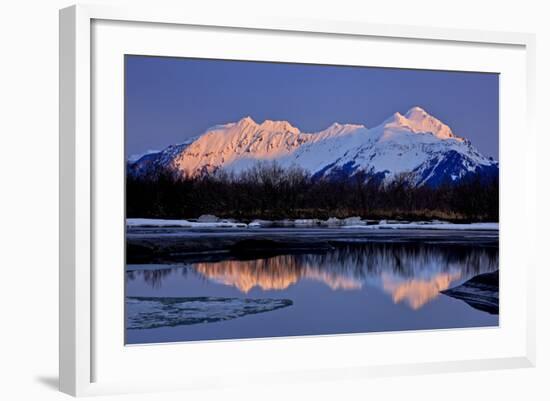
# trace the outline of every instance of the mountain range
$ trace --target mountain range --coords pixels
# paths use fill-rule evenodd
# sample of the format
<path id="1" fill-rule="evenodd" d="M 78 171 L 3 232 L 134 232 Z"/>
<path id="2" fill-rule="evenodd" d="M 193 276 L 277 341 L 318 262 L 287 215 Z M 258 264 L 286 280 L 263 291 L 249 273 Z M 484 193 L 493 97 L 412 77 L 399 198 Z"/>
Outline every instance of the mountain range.
<path id="1" fill-rule="evenodd" d="M 158 152 L 146 154 L 134 161 L 128 161 L 128 174 L 134 177 L 153 176 L 161 171 L 175 172 L 190 177 L 211 174 L 221 169 L 238 173 L 264 161 L 273 161 L 283 167 L 298 166 L 305 170 L 315 179 L 335 179 L 348 178 L 360 173 L 367 180 L 388 183 L 398 177 L 404 177 L 413 186 L 425 185 L 435 187 L 445 183 L 455 183 L 474 176 L 484 179 L 498 177 L 499 163 L 492 158 L 482 155 L 469 140 L 454 134 L 450 127 L 419 107 L 413 107 L 403 115 L 397 112 L 375 127 L 369 128 L 363 125 L 335 123 L 320 132 L 310 133 L 302 132 L 287 121 L 277 121 L 267 120 L 258 124 L 250 116 L 235 122 L 214 126 L 197 136 Z"/>

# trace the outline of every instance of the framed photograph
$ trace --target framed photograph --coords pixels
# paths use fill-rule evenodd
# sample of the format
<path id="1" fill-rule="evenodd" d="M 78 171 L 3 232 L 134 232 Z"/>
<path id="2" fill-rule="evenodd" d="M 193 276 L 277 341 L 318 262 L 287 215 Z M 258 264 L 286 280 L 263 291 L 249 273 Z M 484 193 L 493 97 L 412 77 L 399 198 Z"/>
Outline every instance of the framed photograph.
<path id="1" fill-rule="evenodd" d="M 146 9 L 117 9 L 101 6 L 74 6 L 60 11 L 60 389 L 74 395 L 208 388 L 214 386 L 283 382 L 533 366 L 535 358 L 533 261 L 531 252 L 534 218 L 534 134 L 531 129 L 534 76 L 533 35 L 340 22 L 267 18 L 251 21 Z"/>

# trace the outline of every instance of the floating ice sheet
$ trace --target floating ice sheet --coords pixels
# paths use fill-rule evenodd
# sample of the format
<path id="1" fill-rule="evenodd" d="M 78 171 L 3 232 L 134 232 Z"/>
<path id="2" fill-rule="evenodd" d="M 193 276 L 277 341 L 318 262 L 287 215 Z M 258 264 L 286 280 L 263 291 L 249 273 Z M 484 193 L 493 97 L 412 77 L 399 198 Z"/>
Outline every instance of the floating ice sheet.
<path id="1" fill-rule="evenodd" d="M 215 322 L 229 320 L 248 315 L 267 312 L 293 305 L 290 299 L 252 299 L 209 297 L 126 297 L 127 329 L 151 329 L 155 328 Z"/>

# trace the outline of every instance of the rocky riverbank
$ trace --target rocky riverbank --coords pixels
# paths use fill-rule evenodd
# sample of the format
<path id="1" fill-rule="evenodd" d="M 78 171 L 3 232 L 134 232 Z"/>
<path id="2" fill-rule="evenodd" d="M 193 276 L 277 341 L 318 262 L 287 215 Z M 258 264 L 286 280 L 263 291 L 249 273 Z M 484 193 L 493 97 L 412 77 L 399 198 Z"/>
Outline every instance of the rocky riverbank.
<path id="1" fill-rule="evenodd" d="M 497 270 L 493 272 L 481 274 L 474 277 L 462 284 L 456 287 L 442 291 L 442 293 L 451 297 L 462 300 L 474 308 L 480 310 L 482 310 L 491 314 L 499 314 L 499 271 Z"/>

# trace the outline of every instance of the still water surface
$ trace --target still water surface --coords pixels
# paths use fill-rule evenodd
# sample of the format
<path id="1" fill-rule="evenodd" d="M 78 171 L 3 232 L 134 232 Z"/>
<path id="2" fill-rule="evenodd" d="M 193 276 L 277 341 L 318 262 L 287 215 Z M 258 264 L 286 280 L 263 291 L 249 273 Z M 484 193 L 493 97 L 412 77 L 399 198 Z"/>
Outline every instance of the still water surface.
<path id="1" fill-rule="evenodd" d="M 498 317 L 473 308 L 462 301 L 443 295 L 440 291 L 453 287 L 478 274 L 498 269 L 498 247 L 479 246 L 475 244 L 382 243 L 364 243 L 340 247 L 325 253 L 294 254 L 259 257 L 249 260 L 234 259 L 164 265 L 127 265 L 126 279 L 127 311 L 141 310 L 141 317 L 148 317 L 149 309 L 139 309 L 140 305 L 150 301 L 149 297 L 168 300 L 162 309 L 171 319 L 144 325 L 145 318 L 127 325 L 127 344 L 181 341 L 331 334 L 428 329 L 498 326 Z M 181 309 L 166 309 L 184 298 L 183 308 L 195 319 L 177 320 Z M 140 297 L 139 302 L 131 297 Z"/>

